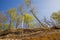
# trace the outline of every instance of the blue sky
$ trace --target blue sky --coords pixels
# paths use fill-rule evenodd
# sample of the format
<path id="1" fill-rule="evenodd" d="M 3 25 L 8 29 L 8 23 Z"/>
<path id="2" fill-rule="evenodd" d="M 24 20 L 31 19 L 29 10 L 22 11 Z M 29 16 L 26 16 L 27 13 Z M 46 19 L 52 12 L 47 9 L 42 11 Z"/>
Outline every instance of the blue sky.
<path id="1" fill-rule="evenodd" d="M 54 12 L 60 10 L 60 0 L 32 0 L 32 2 L 36 9 L 37 13 L 37 17 L 42 20 L 45 15 L 49 20 L 50 15 Z M 23 0 L 0 0 L 0 11 L 3 11 L 6 16 L 8 14 L 5 13 L 8 9 L 13 8 L 18 8 L 19 6 L 20 5 L 24 3 Z"/>
<path id="2" fill-rule="evenodd" d="M 39 19 L 43 19 L 43 16 L 46 16 L 49 20 L 49 18 L 53 12 L 59 11 L 60 9 L 60 0 L 33 0 L 34 5 L 36 8 L 38 12 L 38 15 Z"/>

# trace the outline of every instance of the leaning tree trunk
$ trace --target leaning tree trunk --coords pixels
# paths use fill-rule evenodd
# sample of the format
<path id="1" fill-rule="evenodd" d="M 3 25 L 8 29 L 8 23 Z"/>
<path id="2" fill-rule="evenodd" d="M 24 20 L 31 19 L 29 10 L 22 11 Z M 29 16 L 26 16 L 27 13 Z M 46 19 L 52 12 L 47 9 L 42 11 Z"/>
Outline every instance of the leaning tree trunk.
<path id="1" fill-rule="evenodd" d="M 36 16 L 34 13 L 34 10 L 32 8 L 31 12 L 38 22 L 40 23 L 41 27 L 45 27 L 41 22 Z"/>
<path id="2" fill-rule="evenodd" d="M 35 13 L 34 9 L 35 10 L 31 2 L 31 0 L 29 0 L 25 1 L 25 2 L 27 6 L 28 7 L 32 9 L 30 10 L 32 14 L 40 24 L 40 25 L 43 29 L 45 26 L 44 26 L 42 22 L 41 24 L 41 21 L 36 17 Z"/>

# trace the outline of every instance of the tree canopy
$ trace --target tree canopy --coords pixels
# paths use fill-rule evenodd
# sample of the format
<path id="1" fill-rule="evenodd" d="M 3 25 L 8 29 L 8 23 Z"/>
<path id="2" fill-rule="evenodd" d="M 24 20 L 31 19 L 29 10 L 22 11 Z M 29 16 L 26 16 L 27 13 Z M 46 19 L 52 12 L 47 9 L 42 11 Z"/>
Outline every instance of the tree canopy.
<path id="1" fill-rule="evenodd" d="M 59 23 L 60 23 L 60 11 L 56 12 L 53 12 L 51 16 L 52 19 Z"/>

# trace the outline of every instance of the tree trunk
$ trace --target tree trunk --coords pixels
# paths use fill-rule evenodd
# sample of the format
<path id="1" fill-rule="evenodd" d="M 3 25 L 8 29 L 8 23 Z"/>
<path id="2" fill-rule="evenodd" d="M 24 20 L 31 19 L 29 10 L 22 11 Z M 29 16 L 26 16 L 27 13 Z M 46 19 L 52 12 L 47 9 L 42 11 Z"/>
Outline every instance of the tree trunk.
<path id="1" fill-rule="evenodd" d="M 45 27 L 41 22 L 36 16 L 34 13 L 34 9 L 31 9 L 31 12 L 38 22 L 40 23 L 41 27 Z"/>
<path id="2" fill-rule="evenodd" d="M 9 31 L 11 28 L 12 20 L 10 19 L 9 29 L 8 27 Z"/>
<path id="3" fill-rule="evenodd" d="M 19 24 L 19 19 L 17 19 L 16 26 L 16 30 Z"/>

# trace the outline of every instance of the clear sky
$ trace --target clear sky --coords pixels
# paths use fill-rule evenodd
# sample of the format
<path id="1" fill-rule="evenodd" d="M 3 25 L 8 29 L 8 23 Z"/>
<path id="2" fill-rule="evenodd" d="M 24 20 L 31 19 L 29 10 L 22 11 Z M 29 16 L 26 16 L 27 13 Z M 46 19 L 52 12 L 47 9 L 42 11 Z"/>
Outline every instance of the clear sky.
<path id="1" fill-rule="evenodd" d="M 33 0 L 33 2 L 38 12 L 38 16 L 40 20 L 41 18 L 42 20 L 43 16 L 45 16 L 49 19 L 50 16 L 53 12 L 58 11 L 60 10 L 60 0 Z"/>
<path id="2" fill-rule="evenodd" d="M 48 19 L 52 13 L 52 12 L 60 10 L 60 0 L 32 0 L 32 2 L 35 7 L 37 11 L 37 14 L 38 18 L 42 20 L 45 15 Z M 0 11 L 4 11 L 4 12 L 8 10 L 8 9 L 16 7 L 14 8 L 16 8 L 20 7 L 18 6 L 24 3 L 23 0 L 0 0 Z M 7 15 L 8 14 L 6 14 L 6 15 Z M 5 13 L 4 13 L 4 14 L 5 14 Z"/>

